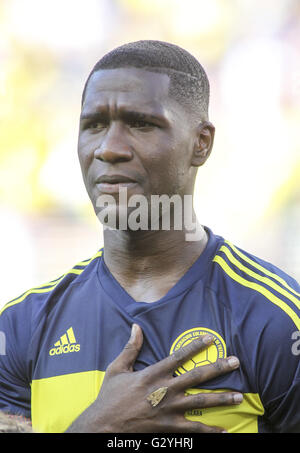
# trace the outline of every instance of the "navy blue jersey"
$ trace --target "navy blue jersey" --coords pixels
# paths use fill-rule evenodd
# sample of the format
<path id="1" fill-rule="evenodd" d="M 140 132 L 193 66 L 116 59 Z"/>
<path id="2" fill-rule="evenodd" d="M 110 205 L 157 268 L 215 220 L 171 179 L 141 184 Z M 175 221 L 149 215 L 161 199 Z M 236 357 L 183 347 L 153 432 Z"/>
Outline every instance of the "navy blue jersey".
<path id="1" fill-rule="evenodd" d="M 91 259 L 79 263 L 58 279 L 28 291 L 3 307 L 0 318 L 0 333 L 5 341 L 0 353 L 0 410 L 31 417 L 34 430 L 41 432 L 63 432 L 97 397 L 107 367 L 121 351 L 128 340 L 133 322 L 141 325 L 145 341 L 134 368 L 139 370 L 157 362 L 201 335 L 212 333 L 215 341 L 207 350 L 203 351 L 184 364 L 174 373 L 174 377 L 199 366 L 214 362 L 218 358 L 236 354 L 241 364 L 239 369 L 186 391 L 190 393 L 234 390 L 244 393 L 244 401 L 239 405 L 190 410 L 185 414 L 187 418 L 211 425 L 221 426 L 231 432 L 283 432 L 300 431 L 300 361 L 295 346 L 295 332 L 300 331 L 300 287 L 296 281 L 274 266 L 239 249 L 207 229 L 209 240 L 204 252 L 177 283 L 160 300 L 150 303 L 134 300 L 120 285 L 112 275 L 105 264 L 102 249 Z"/>

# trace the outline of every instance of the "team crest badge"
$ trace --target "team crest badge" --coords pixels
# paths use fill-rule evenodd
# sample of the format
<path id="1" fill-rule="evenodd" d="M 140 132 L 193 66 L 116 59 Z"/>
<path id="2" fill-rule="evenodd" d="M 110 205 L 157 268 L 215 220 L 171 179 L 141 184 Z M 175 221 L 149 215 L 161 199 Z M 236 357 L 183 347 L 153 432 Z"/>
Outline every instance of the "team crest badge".
<path id="1" fill-rule="evenodd" d="M 186 362 L 174 372 L 179 375 L 189 371 L 196 367 L 214 363 L 217 359 L 226 357 L 226 345 L 222 337 L 216 332 L 210 329 L 202 327 L 198 327 L 186 331 L 181 334 L 174 342 L 170 350 L 170 354 L 182 348 L 188 344 L 192 341 L 204 335 L 209 334 L 213 335 L 214 341 L 210 346 L 197 354 L 191 359 Z"/>

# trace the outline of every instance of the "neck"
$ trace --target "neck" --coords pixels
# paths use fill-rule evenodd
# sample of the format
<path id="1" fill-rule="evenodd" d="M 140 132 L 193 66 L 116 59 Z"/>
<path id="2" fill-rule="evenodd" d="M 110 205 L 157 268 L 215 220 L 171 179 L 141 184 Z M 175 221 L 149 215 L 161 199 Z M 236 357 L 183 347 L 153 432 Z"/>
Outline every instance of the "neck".
<path id="1" fill-rule="evenodd" d="M 187 236 L 188 231 L 184 230 L 132 231 L 125 231 L 104 229 L 104 259 L 107 266 L 111 272 L 116 278 L 130 282 L 145 279 L 162 277 L 167 274 L 182 275 L 193 263 L 201 254 L 205 247 L 207 242 L 207 235 L 203 227 L 197 223 L 197 229 L 198 233 L 194 240 L 187 240 Z"/>

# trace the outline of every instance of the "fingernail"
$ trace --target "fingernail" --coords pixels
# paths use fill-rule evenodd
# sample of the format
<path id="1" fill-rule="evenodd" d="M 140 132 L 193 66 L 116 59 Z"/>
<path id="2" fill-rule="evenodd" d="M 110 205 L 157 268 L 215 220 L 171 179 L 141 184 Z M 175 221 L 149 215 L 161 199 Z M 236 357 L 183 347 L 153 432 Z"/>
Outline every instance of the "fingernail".
<path id="1" fill-rule="evenodd" d="M 235 357 L 229 357 L 228 359 L 228 363 L 231 368 L 237 368 L 239 365 L 239 360 Z"/>
<path id="2" fill-rule="evenodd" d="M 206 344 L 208 344 L 212 342 L 214 338 L 212 335 L 208 334 L 209 335 L 205 335 L 203 338 L 203 342 Z"/>
<path id="3" fill-rule="evenodd" d="M 241 394 L 234 394 L 233 399 L 236 404 L 237 402 L 237 404 L 242 402 L 243 400 L 243 395 Z"/>
<path id="4" fill-rule="evenodd" d="M 131 340 L 135 337 L 137 330 L 137 324 L 133 324 L 132 326 L 130 340 Z"/>

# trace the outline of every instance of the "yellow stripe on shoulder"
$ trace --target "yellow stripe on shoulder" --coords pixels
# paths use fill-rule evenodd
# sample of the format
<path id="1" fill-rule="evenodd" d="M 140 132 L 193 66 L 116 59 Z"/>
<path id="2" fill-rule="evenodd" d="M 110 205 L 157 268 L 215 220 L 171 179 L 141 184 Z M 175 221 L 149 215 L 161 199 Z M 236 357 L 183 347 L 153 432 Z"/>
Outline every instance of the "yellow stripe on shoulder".
<path id="1" fill-rule="evenodd" d="M 296 326 L 299 331 L 300 329 L 300 318 L 290 306 L 263 286 L 257 283 L 247 280 L 235 272 L 233 270 L 223 258 L 217 255 L 213 259 L 214 262 L 218 263 L 227 275 L 237 282 L 243 286 L 250 288 L 264 295 L 267 299 L 280 308 L 290 317 Z"/>
<path id="2" fill-rule="evenodd" d="M 51 292 L 67 275 L 71 274 L 80 275 L 84 271 L 88 264 L 97 258 L 102 256 L 102 250 L 99 250 L 93 257 L 86 261 L 82 261 L 78 263 L 71 269 L 57 279 L 28 290 L 19 297 L 11 301 L 4 305 L 0 311 L 0 315 L 8 308 L 21 302 L 25 300 L 29 294 L 37 294 Z M 83 266 L 83 269 L 76 269 L 76 266 Z"/>
<path id="3" fill-rule="evenodd" d="M 227 247 L 223 245 L 218 252 L 224 252 L 226 256 L 227 256 L 231 263 L 247 274 L 251 277 L 269 286 L 276 291 L 281 294 L 294 303 L 296 307 L 300 310 L 300 300 L 269 278 L 261 275 L 257 273 L 245 266 L 238 260 L 235 258 Z"/>
<path id="4" fill-rule="evenodd" d="M 272 272 L 266 268 L 257 263 L 253 260 L 248 257 L 234 246 L 233 244 L 226 240 L 225 243 L 240 257 L 246 262 L 256 268 L 270 277 L 271 277 L 276 280 L 284 286 L 284 287 L 297 296 L 300 297 L 300 293 L 295 290 L 291 287 L 288 284 L 283 278 Z"/>

